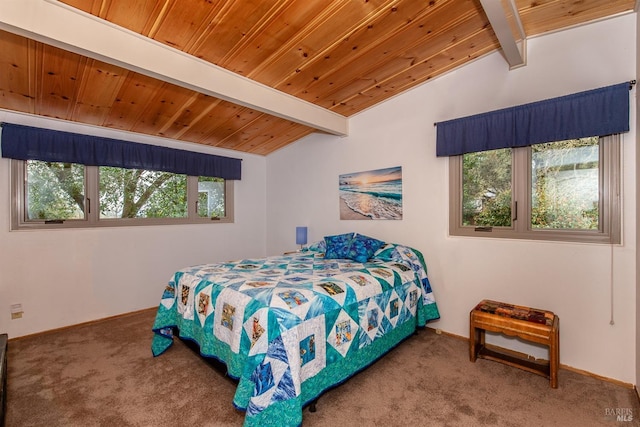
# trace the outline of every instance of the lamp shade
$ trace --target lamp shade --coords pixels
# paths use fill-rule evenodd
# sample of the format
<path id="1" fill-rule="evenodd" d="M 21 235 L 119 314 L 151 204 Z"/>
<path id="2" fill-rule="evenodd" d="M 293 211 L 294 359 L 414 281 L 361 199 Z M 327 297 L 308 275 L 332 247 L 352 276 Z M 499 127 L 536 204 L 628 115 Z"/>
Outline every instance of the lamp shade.
<path id="1" fill-rule="evenodd" d="M 301 245 L 303 245 L 307 243 L 307 227 L 306 227 L 300 226 L 302 227 L 296 227 L 296 244 Z"/>

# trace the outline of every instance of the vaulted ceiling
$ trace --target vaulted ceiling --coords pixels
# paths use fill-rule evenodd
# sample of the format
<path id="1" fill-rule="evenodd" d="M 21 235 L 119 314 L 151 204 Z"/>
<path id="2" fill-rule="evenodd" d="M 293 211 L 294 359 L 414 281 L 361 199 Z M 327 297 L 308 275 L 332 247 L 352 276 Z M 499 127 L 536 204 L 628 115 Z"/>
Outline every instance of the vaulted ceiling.
<path id="1" fill-rule="evenodd" d="M 506 67 L 526 63 L 526 41 L 529 37 L 634 10 L 636 0 L 213 0 L 0 0 L 0 108 L 15 111 L 265 155 L 316 131 L 343 135 L 348 133 L 348 117 L 491 52 L 502 49 Z"/>

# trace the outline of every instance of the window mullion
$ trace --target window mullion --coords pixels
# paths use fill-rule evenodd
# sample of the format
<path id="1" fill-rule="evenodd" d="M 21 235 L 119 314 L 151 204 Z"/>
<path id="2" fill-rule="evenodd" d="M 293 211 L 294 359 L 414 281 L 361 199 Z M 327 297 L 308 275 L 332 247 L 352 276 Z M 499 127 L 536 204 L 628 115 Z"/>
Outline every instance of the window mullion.
<path id="1" fill-rule="evenodd" d="M 531 169 L 529 166 L 531 162 L 530 157 L 530 147 L 513 148 L 513 158 L 512 177 L 513 183 L 512 187 L 513 191 L 512 199 L 517 212 L 512 216 L 517 219 L 513 224 L 514 231 L 520 233 L 528 231 L 531 220 L 530 199 L 531 201 Z"/>
<path id="2" fill-rule="evenodd" d="M 98 172 L 99 168 L 96 166 L 85 166 L 85 205 L 89 209 L 85 216 L 89 224 L 93 225 L 97 224 L 99 220 L 100 200 L 99 187 L 99 179 Z"/>
<path id="3" fill-rule="evenodd" d="M 198 219 L 198 176 L 187 176 L 187 216 L 190 220 L 194 220 Z"/>

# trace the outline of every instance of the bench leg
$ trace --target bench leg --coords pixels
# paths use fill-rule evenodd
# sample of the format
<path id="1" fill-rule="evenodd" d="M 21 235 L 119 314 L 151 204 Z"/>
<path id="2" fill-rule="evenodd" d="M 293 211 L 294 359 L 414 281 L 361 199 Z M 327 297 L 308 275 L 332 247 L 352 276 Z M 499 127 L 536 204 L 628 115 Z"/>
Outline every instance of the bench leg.
<path id="1" fill-rule="evenodd" d="M 475 322 L 471 319 L 470 320 L 469 348 L 469 354 L 471 362 L 475 362 L 477 358 L 478 351 L 484 346 L 485 337 L 484 330 L 475 327 Z"/>
<path id="2" fill-rule="evenodd" d="M 475 346 L 476 338 L 476 330 L 473 321 L 471 313 L 470 315 L 470 319 L 469 344 L 469 354 L 470 360 L 471 362 L 475 362 L 476 358 Z"/>
<path id="3" fill-rule="evenodd" d="M 550 354 L 549 366 L 550 378 L 550 385 L 554 389 L 558 387 L 558 381 L 557 374 L 558 376 L 559 358 L 559 331 L 557 327 L 552 333 L 551 339 Z"/>

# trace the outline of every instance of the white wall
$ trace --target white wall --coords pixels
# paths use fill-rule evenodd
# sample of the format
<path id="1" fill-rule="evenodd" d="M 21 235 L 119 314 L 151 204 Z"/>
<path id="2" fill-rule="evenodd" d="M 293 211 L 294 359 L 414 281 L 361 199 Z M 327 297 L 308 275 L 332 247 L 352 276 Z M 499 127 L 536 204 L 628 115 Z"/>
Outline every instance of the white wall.
<path id="1" fill-rule="evenodd" d="M 631 91 L 632 105 L 631 131 L 624 136 L 623 161 L 623 245 L 616 246 L 452 237 L 448 236 L 448 159 L 435 157 L 435 122 L 610 85 L 636 78 L 636 14 L 629 15 L 528 40 L 528 66 L 510 71 L 500 53 L 492 54 L 353 117 L 350 123 L 350 136 L 343 138 L 314 134 L 267 157 L 267 254 L 274 254 L 295 247 L 294 228 L 298 225 L 308 225 L 310 240 L 320 240 L 324 235 L 356 230 L 386 240 L 414 246 L 424 253 L 442 318 L 431 326 L 457 335 L 468 336 L 468 312 L 480 299 L 490 298 L 552 310 L 561 318 L 561 363 L 600 375 L 631 383 L 636 381 L 635 311 L 636 307 L 635 288 L 636 239 L 635 90 Z M 403 179 L 403 221 L 339 221 L 338 174 L 402 165 Z M 495 342 L 541 357 L 541 349 L 497 338 Z M 613 280 L 614 325 L 610 325 L 610 276 Z"/>
<path id="2" fill-rule="evenodd" d="M 242 181 L 235 181 L 235 223 L 229 224 L 122 227 L 113 228 L 36 231 L 10 231 L 9 159 L 0 159 L 0 206 L 0 331 L 15 337 L 156 306 L 171 274 L 179 268 L 200 263 L 265 255 L 265 231 L 266 187 L 265 183 L 266 161 L 265 157 L 214 149 L 194 144 L 190 144 L 23 115 L 0 110 L 0 121 L 101 136 L 242 158 Z M 10 305 L 21 303 L 25 312 L 22 319 L 11 320 Z"/>

